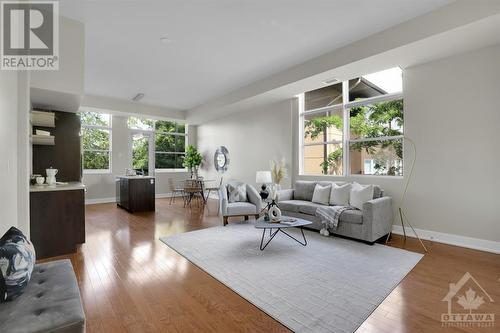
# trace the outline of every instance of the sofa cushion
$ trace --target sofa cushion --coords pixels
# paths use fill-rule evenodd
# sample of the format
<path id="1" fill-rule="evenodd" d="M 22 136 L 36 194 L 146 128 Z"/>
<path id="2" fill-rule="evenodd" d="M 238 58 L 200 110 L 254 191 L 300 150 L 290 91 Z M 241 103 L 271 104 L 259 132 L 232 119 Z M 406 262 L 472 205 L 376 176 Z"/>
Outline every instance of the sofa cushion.
<path id="1" fill-rule="evenodd" d="M 247 202 L 234 202 L 236 203 L 231 203 L 227 205 L 227 215 L 240 215 L 251 214 L 255 214 L 257 213 L 257 209 L 255 205 L 251 203 Z"/>
<path id="2" fill-rule="evenodd" d="M 326 205 L 330 204 L 329 203 L 331 188 L 332 185 L 330 184 L 326 186 L 322 186 L 318 184 L 316 184 L 314 191 L 313 196 L 311 201 L 315 203 Z"/>
<path id="3" fill-rule="evenodd" d="M 77 333 L 85 331 L 85 317 L 81 302 L 78 284 L 71 263 L 68 259 L 35 265 L 30 282 L 22 295 L 14 300 L 0 305 L 0 332 L 20 333 L 25 332 Z"/>
<path id="4" fill-rule="evenodd" d="M 340 216 L 340 217 L 339 221 L 345 223 L 358 224 L 362 224 L 363 222 L 363 214 L 361 210 L 344 210 Z"/>
<path id="5" fill-rule="evenodd" d="M 320 184 L 322 186 L 327 186 L 333 184 L 337 184 L 335 185 L 340 186 L 346 184 L 347 184 L 347 182 L 341 181 L 320 181 L 316 183 Z"/>
<path id="6" fill-rule="evenodd" d="M 325 207 L 325 205 L 315 203 L 311 202 L 304 202 L 304 203 L 300 205 L 299 210 L 300 213 L 302 213 L 314 216 L 318 207 Z"/>
<path id="7" fill-rule="evenodd" d="M 351 188 L 349 202 L 350 205 L 359 209 L 362 209 L 364 203 L 373 199 L 373 195 L 374 191 L 373 185 L 361 185 L 353 181 Z"/>
<path id="8" fill-rule="evenodd" d="M 347 184 L 339 185 L 333 183 L 331 189 L 329 204 L 332 205 L 336 205 L 347 206 L 349 205 L 349 201 L 351 186 L 351 184 Z"/>
<path id="9" fill-rule="evenodd" d="M 285 200 L 283 201 L 279 201 L 278 203 L 278 207 L 283 211 L 293 212 L 298 213 L 301 206 L 306 204 L 310 204 L 311 202 L 310 201 L 300 200 Z"/>
<path id="10" fill-rule="evenodd" d="M 32 244 L 19 229 L 12 227 L 0 238 L 0 302 L 10 301 L 21 295 L 28 284 L 30 280 L 35 261 L 35 250 Z"/>
<path id="11" fill-rule="evenodd" d="M 229 184 L 227 185 L 228 195 L 228 201 L 229 203 L 240 202 L 246 202 L 248 201 L 246 188 L 246 184 Z"/>
<path id="12" fill-rule="evenodd" d="M 311 201 L 313 196 L 314 190 L 317 182 L 313 181 L 306 181 L 300 180 L 295 183 L 294 199 L 298 200 L 302 200 Z"/>

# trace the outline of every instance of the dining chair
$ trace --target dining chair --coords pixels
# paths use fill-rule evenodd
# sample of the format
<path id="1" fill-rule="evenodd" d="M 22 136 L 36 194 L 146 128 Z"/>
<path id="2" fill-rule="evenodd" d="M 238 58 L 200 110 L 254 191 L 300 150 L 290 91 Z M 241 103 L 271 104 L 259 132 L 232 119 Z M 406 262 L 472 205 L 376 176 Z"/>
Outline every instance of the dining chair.
<path id="1" fill-rule="evenodd" d="M 223 177 L 221 177 L 219 184 L 217 187 L 208 187 L 204 189 L 208 192 L 206 196 L 206 200 L 204 201 L 207 201 L 212 191 L 216 192 L 218 196 L 218 200 L 220 200 L 219 196 L 219 192 L 222 186 L 223 182 Z M 220 210 L 220 204 L 218 204 L 218 214 Z"/>
<path id="2" fill-rule="evenodd" d="M 184 203 L 184 207 L 188 206 L 186 205 L 191 205 L 193 197 L 197 202 L 199 198 L 203 199 L 203 195 L 202 184 L 199 180 L 191 179 L 185 181 L 184 186 L 184 192 L 186 195 L 186 199 Z"/>
<path id="3" fill-rule="evenodd" d="M 171 205 L 173 201 L 175 204 L 175 199 L 178 194 L 180 194 L 183 198 L 185 201 L 184 194 L 184 188 L 182 187 L 178 187 L 176 186 L 174 181 L 172 178 L 168 178 L 168 184 L 169 190 L 171 194 L 170 201 L 169 205 Z"/>

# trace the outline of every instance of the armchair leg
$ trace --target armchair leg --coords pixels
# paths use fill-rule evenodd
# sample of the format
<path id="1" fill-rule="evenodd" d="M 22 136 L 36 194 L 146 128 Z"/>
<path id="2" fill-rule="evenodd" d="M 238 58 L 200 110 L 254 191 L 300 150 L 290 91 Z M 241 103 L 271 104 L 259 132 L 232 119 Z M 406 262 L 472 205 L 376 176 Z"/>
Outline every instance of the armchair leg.
<path id="1" fill-rule="evenodd" d="M 229 217 L 225 216 L 223 218 L 223 226 L 226 226 L 228 223 L 228 218 Z"/>
<path id="2" fill-rule="evenodd" d="M 249 218 L 249 216 L 247 215 L 245 215 L 244 219 L 246 222 Z"/>

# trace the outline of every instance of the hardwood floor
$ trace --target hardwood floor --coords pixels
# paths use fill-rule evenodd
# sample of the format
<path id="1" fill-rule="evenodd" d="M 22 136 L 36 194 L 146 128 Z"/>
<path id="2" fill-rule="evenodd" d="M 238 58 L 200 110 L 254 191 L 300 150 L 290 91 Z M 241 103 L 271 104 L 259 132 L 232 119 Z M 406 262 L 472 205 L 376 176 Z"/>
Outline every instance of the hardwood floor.
<path id="1" fill-rule="evenodd" d="M 286 328 L 159 241 L 159 237 L 222 224 L 217 212 L 216 202 L 210 202 L 205 210 L 196 207 L 184 209 L 180 201 L 170 206 L 169 199 L 156 199 L 156 212 L 130 214 L 112 204 L 91 205 L 86 207 L 86 243 L 79 248 L 77 254 L 49 259 L 70 258 L 73 264 L 80 288 L 87 320 L 87 332 L 288 332 Z M 500 325 L 499 317 L 495 327 L 442 327 L 441 314 L 447 312 L 447 303 L 442 301 L 448 291 L 449 284 L 458 281 L 465 272 L 470 272 L 495 301 L 491 303 L 486 299 L 479 312 L 500 314 L 500 255 L 429 242 L 425 242 L 429 252 L 360 327 L 357 332 L 497 332 Z M 415 239 L 410 239 L 404 245 L 400 236 L 393 236 L 390 245 L 413 251 L 421 251 Z"/>

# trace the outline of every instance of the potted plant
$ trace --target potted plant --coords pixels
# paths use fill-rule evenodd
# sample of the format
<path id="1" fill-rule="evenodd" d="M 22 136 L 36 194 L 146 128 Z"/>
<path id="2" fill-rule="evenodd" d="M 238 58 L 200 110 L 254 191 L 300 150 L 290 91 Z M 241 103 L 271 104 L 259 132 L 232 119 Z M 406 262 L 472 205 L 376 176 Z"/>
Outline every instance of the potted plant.
<path id="1" fill-rule="evenodd" d="M 203 159 L 202 155 L 198 152 L 197 148 L 192 145 L 189 145 L 186 150 L 186 152 L 185 157 L 183 162 L 183 166 L 189 169 L 191 174 L 191 178 L 197 178 L 198 176 L 198 168 L 201 164 Z"/>

